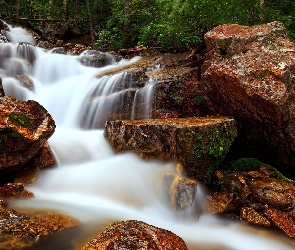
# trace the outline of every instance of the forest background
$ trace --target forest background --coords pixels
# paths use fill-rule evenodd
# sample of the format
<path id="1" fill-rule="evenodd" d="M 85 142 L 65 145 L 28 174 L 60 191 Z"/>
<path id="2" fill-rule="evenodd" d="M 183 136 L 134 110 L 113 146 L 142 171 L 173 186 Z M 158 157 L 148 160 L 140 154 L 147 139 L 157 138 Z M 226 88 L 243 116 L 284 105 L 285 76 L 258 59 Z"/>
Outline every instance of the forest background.
<path id="1" fill-rule="evenodd" d="M 70 0 L 0 0 L 0 12 L 3 18 L 8 21 L 26 19 L 34 22 L 34 26 L 41 26 L 49 22 L 62 24 L 66 23 L 73 27 L 81 33 L 90 35 L 92 44 L 98 49 L 105 50 L 118 50 L 122 48 L 131 48 L 140 45 L 162 47 L 164 52 L 181 52 L 196 47 L 201 43 L 204 34 L 215 26 L 226 23 L 235 23 L 243 25 L 252 25 L 265 23 L 273 21 L 281 21 L 287 29 L 289 37 L 294 41 L 295 37 L 295 0 L 289 0 Z"/>

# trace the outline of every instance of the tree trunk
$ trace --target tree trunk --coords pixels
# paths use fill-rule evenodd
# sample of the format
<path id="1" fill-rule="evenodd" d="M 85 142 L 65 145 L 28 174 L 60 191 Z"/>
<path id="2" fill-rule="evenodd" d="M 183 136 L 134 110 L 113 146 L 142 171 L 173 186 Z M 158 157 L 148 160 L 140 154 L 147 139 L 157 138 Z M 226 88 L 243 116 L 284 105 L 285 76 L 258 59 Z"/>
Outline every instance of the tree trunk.
<path id="1" fill-rule="evenodd" d="M 16 5 L 16 18 L 19 18 L 20 16 L 20 10 L 21 0 L 17 0 Z"/>
<path id="2" fill-rule="evenodd" d="M 90 2 L 89 0 L 86 0 L 87 9 L 88 13 L 88 17 L 90 30 L 90 34 L 92 43 L 94 43 L 95 38 L 94 29 L 92 15 L 91 13 Z"/>
<path id="3" fill-rule="evenodd" d="M 65 19 L 67 22 L 68 18 L 68 4 L 67 0 L 63 0 L 63 6 Z"/>

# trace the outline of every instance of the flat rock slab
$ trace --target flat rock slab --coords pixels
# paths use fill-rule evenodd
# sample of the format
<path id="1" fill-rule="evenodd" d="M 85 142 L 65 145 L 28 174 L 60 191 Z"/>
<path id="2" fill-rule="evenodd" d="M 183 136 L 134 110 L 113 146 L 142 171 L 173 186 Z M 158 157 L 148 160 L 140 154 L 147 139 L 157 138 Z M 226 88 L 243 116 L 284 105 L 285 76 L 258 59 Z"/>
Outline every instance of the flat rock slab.
<path id="1" fill-rule="evenodd" d="M 237 135 L 236 125 L 235 120 L 227 117 L 200 117 L 196 118 L 179 118 L 163 119 L 106 121 L 104 134 L 110 143 L 118 152 L 127 151 L 134 151 L 141 157 L 145 159 L 151 159 L 172 160 L 180 162 L 183 166 L 185 174 L 189 177 L 198 179 L 206 182 L 210 181 L 211 175 L 224 158 Z"/>

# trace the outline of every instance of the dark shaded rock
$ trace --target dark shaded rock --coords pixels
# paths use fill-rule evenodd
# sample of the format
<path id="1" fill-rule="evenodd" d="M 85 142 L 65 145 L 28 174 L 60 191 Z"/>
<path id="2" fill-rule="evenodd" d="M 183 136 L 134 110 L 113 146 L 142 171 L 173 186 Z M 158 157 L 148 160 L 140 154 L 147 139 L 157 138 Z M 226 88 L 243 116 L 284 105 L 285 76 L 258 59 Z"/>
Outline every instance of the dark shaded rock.
<path id="1" fill-rule="evenodd" d="M 265 210 L 265 214 L 277 227 L 285 232 L 289 237 L 294 238 L 295 236 L 295 221 L 286 213 L 273 208 L 269 208 Z"/>
<path id="2" fill-rule="evenodd" d="M 201 118 L 186 118 L 143 120 L 107 121 L 105 125 L 104 135 L 109 141 L 112 146 L 118 151 L 134 151 L 140 156 L 147 159 L 177 160 L 183 165 L 185 174 L 191 178 L 196 178 L 204 181 L 209 182 L 216 168 L 224 158 L 237 134 L 234 120 L 226 117 L 205 117 Z"/>
<path id="3" fill-rule="evenodd" d="M 264 217 L 254 210 L 253 208 L 249 207 L 243 207 L 240 211 L 240 220 L 249 224 L 252 224 L 260 226 L 269 227 L 270 227 L 270 222 Z"/>
<path id="4" fill-rule="evenodd" d="M 14 183 L 29 184 L 33 183 L 37 178 L 39 169 L 36 166 L 32 165 L 24 164 L 24 166 L 19 170 L 17 172 L 14 178 Z"/>
<path id="5" fill-rule="evenodd" d="M 5 95 L 5 94 L 2 83 L 2 78 L 0 78 L 0 97 L 4 97 Z"/>
<path id="6" fill-rule="evenodd" d="M 9 31 L 9 28 L 7 24 L 1 20 L 0 21 L 0 30 L 5 30 Z"/>
<path id="7" fill-rule="evenodd" d="M 0 199 L 0 209 L 7 208 L 8 206 L 8 205 L 7 201 Z"/>
<path id="8" fill-rule="evenodd" d="M 0 170 L 3 171 L 10 172 L 20 167 L 34 156 L 47 140 L 54 132 L 55 128 L 55 124 L 53 119 L 41 105 L 34 101 L 26 101 L 28 102 L 19 101 L 12 97 L 5 97 L 0 97 Z"/>
<path id="9" fill-rule="evenodd" d="M 138 249 L 161 250 L 185 250 L 187 249 L 186 245 L 182 239 L 168 230 L 162 229 L 156 227 L 140 221 L 131 220 L 129 221 L 124 221 L 112 224 L 105 228 L 103 232 L 96 238 L 92 240 L 82 247 L 81 250 L 102 250 L 106 249 L 110 250 L 121 249 L 119 250 L 128 249 Z"/>
<path id="10" fill-rule="evenodd" d="M 173 174 L 166 174 L 163 178 L 163 187 L 164 193 L 168 198 L 171 207 L 176 210 L 184 210 L 192 206 L 195 200 L 196 193 L 197 187 L 197 183 L 195 180 L 189 179 L 184 178 L 176 174 L 172 175 Z"/>
<path id="11" fill-rule="evenodd" d="M 54 54 L 62 54 L 67 55 L 68 54 L 67 50 L 62 47 L 56 47 L 54 48 L 50 51 Z"/>
<path id="12" fill-rule="evenodd" d="M 241 200 L 237 195 L 232 193 L 214 192 L 213 194 L 208 196 L 207 199 L 207 203 L 204 208 L 204 211 L 207 213 L 217 214 L 222 213 L 234 211 L 237 211 L 243 205 Z"/>
<path id="13" fill-rule="evenodd" d="M 37 46 L 41 48 L 47 49 L 51 49 L 54 48 L 54 44 L 48 41 L 44 41 L 40 40 L 39 42 L 38 40 Z"/>
<path id="14" fill-rule="evenodd" d="M 52 153 L 49 146 L 48 142 L 45 142 L 43 145 L 37 152 L 29 161 L 24 164 L 20 164 L 19 169 L 16 173 L 15 176 L 14 183 L 18 183 L 27 184 L 31 183 L 35 181 L 37 177 L 39 169 L 52 166 L 56 163 L 55 158 Z"/>
<path id="15" fill-rule="evenodd" d="M 127 58 L 131 58 L 135 56 L 150 56 L 154 55 L 161 54 L 162 48 L 163 47 L 150 47 L 142 45 L 141 45 L 134 48 L 124 49 L 120 49 L 119 52 L 123 57 Z"/>
<path id="16" fill-rule="evenodd" d="M 287 37 L 286 30 L 281 22 L 273 22 L 267 24 L 250 27 L 237 25 L 224 24 L 213 29 L 204 36 L 207 49 L 206 59 L 202 68 L 202 83 L 209 99 L 208 104 L 211 114 L 218 114 L 235 117 L 239 130 L 239 139 L 241 152 L 259 156 L 271 162 L 275 162 L 284 167 L 284 173 L 288 173 L 290 177 L 295 175 L 295 127 L 294 78 L 295 70 L 294 45 Z"/>
<path id="17" fill-rule="evenodd" d="M 7 183 L 0 187 L 0 197 L 3 198 L 27 198 L 34 197 L 34 195 L 33 193 L 26 190 L 22 184 L 16 183 Z"/>
<path id="18" fill-rule="evenodd" d="M 275 168 L 258 160 L 255 158 L 242 158 L 238 160 L 231 164 L 230 169 L 240 172 L 247 172 L 247 175 L 252 178 L 257 178 L 261 177 L 263 178 L 267 178 L 271 177 L 282 180 L 292 183 L 292 180 L 291 180 L 287 178 L 280 172 Z"/>
<path id="19" fill-rule="evenodd" d="M 267 179 L 253 179 L 249 181 L 249 186 L 252 194 L 253 200 L 275 207 L 285 208 L 288 207 L 294 207 L 295 205 L 294 200 L 295 202 L 295 188 L 293 184 L 283 181 L 272 178 Z"/>

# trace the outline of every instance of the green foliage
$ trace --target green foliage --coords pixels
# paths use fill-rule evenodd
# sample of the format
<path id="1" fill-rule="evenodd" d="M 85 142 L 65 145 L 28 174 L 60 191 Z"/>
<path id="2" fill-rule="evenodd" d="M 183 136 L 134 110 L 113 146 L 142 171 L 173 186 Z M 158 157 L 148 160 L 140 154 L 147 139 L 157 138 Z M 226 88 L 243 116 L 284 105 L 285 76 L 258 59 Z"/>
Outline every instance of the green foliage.
<path id="1" fill-rule="evenodd" d="M 149 46 L 161 46 L 165 52 L 178 52 L 186 50 L 190 47 L 194 47 L 201 43 L 204 34 L 215 26 L 226 23 L 237 23 L 243 25 L 252 25 L 270 22 L 274 20 L 283 22 L 287 29 L 289 37 L 295 40 L 295 1 L 291 0 L 191 0 L 151 0 L 147 1 L 137 0 L 87 0 L 83 1 L 75 0 L 71 1 L 59 0 L 17 0 L 20 5 L 18 10 L 18 8 L 15 0 L 0 0 L 0 8 L 3 14 L 14 17 L 19 11 L 20 17 L 24 17 L 50 19 L 61 19 L 65 21 L 70 21 L 73 26 L 83 32 L 90 33 L 90 19 L 93 24 L 97 40 L 95 45 L 105 50 L 117 50 L 123 48 L 128 48 L 143 44 Z"/>

